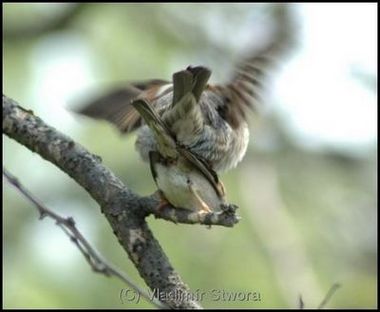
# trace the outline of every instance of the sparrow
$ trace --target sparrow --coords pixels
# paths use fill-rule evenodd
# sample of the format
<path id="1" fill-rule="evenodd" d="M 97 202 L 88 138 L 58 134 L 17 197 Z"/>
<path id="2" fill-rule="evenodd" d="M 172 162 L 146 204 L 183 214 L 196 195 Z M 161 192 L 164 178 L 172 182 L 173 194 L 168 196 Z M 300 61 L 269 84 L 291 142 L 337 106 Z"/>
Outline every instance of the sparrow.
<path id="1" fill-rule="evenodd" d="M 249 140 L 248 113 L 253 110 L 259 109 L 263 102 L 263 93 L 267 76 L 292 44 L 291 28 L 287 5 L 280 5 L 275 7 L 276 11 L 277 28 L 272 39 L 261 49 L 250 53 L 237 66 L 231 80 L 225 84 L 206 84 L 204 90 L 194 87 L 193 94 L 197 103 L 188 114 L 179 114 L 179 108 L 172 111 L 179 99 L 172 82 L 158 79 L 132 83 L 122 88 L 118 89 L 87 103 L 78 112 L 89 117 L 106 120 L 114 124 L 124 135 L 137 130 L 136 148 L 144 161 L 150 161 L 149 152 L 159 150 L 157 136 L 145 122 L 143 117 L 132 103 L 136 100 L 144 100 L 153 108 L 157 115 L 162 117 L 166 115 L 166 121 L 173 124 L 171 131 L 173 138 L 203 162 L 211 169 L 218 173 L 234 168 L 243 158 L 246 152 Z M 209 80 L 204 75 L 204 67 L 193 67 L 189 66 L 186 70 L 195 76 L 202 72 L 202 77 L 194 78 L 197 83 L 202 84 L 199 79 Z M 179 122 L 173 123 L 177 117 Z M 180 76 L 184 79 L 186 75 Z"/>
<path id="2" fill-rule="evenodd" d="M 224 188 L 217 175 L 202 158 L 197 157 L 188 147 L 186 143 L 190 140 L 189 136 L 197 135 L 203 131 L 202 112 L 199 103 L 200 99 L 211 73 L 206 67 L 190 67 L 173 75 L 173 93 L 171 105 L 160 115 L 149 102 L 144 99 L 137 99 L 131 103 L 145 122 L 156 143 L 155 148 L 148 151 L 148 155 L 152 174 L 158 188 L 158 193 L 161 199 L 159 208 L 169 203 L 176 207 L 195 211 L 199 213 L 209 213 L 223 210 L 230 205 L 226 204 Z"/>

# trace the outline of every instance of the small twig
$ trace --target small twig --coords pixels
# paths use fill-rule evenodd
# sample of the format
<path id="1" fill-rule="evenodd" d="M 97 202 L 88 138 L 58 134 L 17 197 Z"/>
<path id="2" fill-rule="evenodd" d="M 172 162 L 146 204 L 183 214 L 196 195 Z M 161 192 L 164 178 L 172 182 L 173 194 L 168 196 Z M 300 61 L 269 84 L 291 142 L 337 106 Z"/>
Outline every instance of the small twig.
<path id="1" fill-rule="evenodd" d="M 93 271 L 108 276 L 115 276 L 124 282 L 135 291 L 158 308 L 165 308 L 166 306 L 154 297 L 152 298 L 146 291 L 135 285 L 126 274 L 116 269 L 106 262 L 92 247 L 76 227 L 74 219 L 71 217 L 65 218 L 60 216 L 48 208 L 43 204 L 22 185 L 16 177 L 11 174 L 3 167 L 3 175 L 7 180 L 13 186 L 30 201 L 35 205 L 40 215 L 40 220 L 47 216 L 55 220 L 57 224 L 77 247 L 83 255 L 91 267 Z"/>
<path id="2" fill-rule="evenodd" d="M 299 298 L 299 309 L 304 309 L 304 302 L 302 298 L 302 296 L 300 293 Z"/>
<path id="3" fill-rule="evenodd" d="M 327 293 L 325 297 L 322 301 L 318 307 L 318 309 L 322 309 L 328 302 L 336 291 L 341 285 L 338 283 L 334 283 L 336 284 L 333 284 Z"/>
<path id="4" fill-rule="evenodd" d="M 334 283 L 328 291 L 326 295 L 318 307 L 318 309 L 322 309 L 328 302 L 336 291 L 341 285 L 337 283 Z M 299 298 L 299 309 L 304 309 L 304 302 L 302 298 L 302 296 L 300 293 Z"/>

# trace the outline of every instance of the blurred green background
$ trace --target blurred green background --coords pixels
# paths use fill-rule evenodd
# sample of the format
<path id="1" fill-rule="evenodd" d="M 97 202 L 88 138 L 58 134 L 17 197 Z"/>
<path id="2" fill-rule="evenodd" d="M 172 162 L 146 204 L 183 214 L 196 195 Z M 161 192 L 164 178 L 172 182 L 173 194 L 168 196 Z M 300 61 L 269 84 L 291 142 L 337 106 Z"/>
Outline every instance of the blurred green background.
<path id="1" fill-rule="evenodd" d="M 377 4 L 299 4 L 292 7 L 300 43 L 272 82 L 264 114 L 251 116 L 251 139 L 247 155 L 237 168 L 222 175 L 230 201 L 239 205 L 242 221 L 233 228 L 207 227 L 196 225 L 177 225 L 150 217 L 148 222 L 171 262 L 193 292 L 206 292 L 202 305 L 207 308 L 217 307 L 240 308 L 274 308 L 297 307 L 300 294 L 307 308 L 317 307 L 330 287 L 337 282 L 342 284 L 327 306 L 336 308 L 377 307 L 377 48 Z M 122 137 L 108 124 L 75 116 L 66 109 L 111 87 L 128 81 L 152 78 L 170 79 L 172 73 L 189 65 L 204 64 L 213 70 L 212 81 L 224 81 L 246 46 L 260 46 L 266 29 L 273 23 L 272 4 L 3 4 L 3 92 L 96 154 L 133 190 L 141 194 L 150 194 L 156 189 L 147 165 L 141 162 L 134 148 L 135 136 Z M 119 295 L 124 285 L 117 280 L 94 274 L 76 248 L 50 219 L 39 221 L 37 211 L 15 189 L 5 183 L 3 187 L 3 294 L 4 308 L 149 308 L 149 302 L 120 302 Z M 54 166 L 3 135 L 3 165 L 49 207 L 66 216 L 73 216 L 79 228 L 97 250 L 129 275 L 142 287 L 146 286 L 120 246 L 96 203 L 76 183 Z M 239 293 L 259 292 L 261 301 L 214 300 L 212 290 Z"/>

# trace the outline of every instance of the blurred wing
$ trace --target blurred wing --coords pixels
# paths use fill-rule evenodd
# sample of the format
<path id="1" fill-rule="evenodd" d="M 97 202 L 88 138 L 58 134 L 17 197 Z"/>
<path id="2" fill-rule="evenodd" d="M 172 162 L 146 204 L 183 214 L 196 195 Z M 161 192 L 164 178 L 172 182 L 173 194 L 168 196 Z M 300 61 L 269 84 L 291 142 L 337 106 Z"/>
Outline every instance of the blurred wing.
<path id="1" fill-rule="evenodd" d="M 141 94 L 140 90 L 131 86 L 124 89 L 115 90 L 91 102 L 85 104 L 83 108 L 76 111 L 78 113 L 92 118 L 105 120 L 114 124 L 123 133 L 127 133 L 132 131 L 140 126 L 141 122 L 139 115 L 130 104 L 130 102 Z"/>
<path id="2" fill-rule="evenodd" d="M 214 86 L 210 91 L 222 94 L 224 98 L 225 107 L 221 107 L 221 115 L 234 127 L 238 126 L 241 119 L 246 119 L 246 112 L 250 109 L 259 109 L 263 102 L 263 96 L 265 89 L 265 83 L 268 75 L 272 73 L 286 56 L 295 44 L 295 32 L 294 18 L 291 13 L 291 5 L 287 4 L 274 4 L 273 18 L 275 21 L 275 31 L 268 43 L 264 47 L 259 50 L 254 52 L 237 65 L 234 75 L 230 83 L 225 86 Z"/>
<path id="3" fill-rule="evenodd" d="M 129 133 L 139 128 L 142 124 L 142 120 L 140 115 L 131 104 L 131 102 L 138 98 L 143 98 L 151 101 L 159 96 L 164 95 L 159 91 L 163 86 L 171 84 L 169 82 L 162 80 L 149 80 L 151 81 L 133 83 L 124 88 L 114 90 L 107 94 L 87 103 L 80 109 L 75 112 L 92 118 L 105 120 L 113 124 L 123 133 Z"/>

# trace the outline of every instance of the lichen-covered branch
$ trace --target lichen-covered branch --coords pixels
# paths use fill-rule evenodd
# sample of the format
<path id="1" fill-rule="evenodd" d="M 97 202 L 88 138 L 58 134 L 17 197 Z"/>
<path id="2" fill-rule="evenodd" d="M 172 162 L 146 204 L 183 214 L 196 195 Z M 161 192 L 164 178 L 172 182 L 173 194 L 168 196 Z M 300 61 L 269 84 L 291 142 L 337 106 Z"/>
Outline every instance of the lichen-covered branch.
<path id="1" fill-rule="evenodd" d="M 98 202 L 119 241 L 136 267 L 142 277 L 150 288 L 158 294 L 183 294 L 183 296 L 162 296 L 163 302 L 173 308 L 200 308 L 199 304 L 193 300 L 188 288 L 173 268 L 164 252 L 150 230 L 144 218 L 147 213 L 145 207 L 155 203 L 149 198 L 145 200 L 132 192 L 108 169 L 102 164 L 100 157 L 93 155 L 71 139 L 46 124 L 32 112 L 21 108 L 17 103 L 3 95 L 3 132 L 7 135 L 54 164 L 70 176 L 78 183 L 87 190 L 90 195 Z"/>

